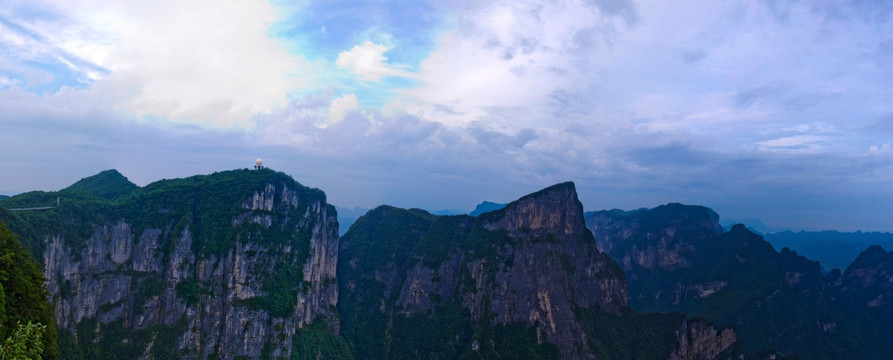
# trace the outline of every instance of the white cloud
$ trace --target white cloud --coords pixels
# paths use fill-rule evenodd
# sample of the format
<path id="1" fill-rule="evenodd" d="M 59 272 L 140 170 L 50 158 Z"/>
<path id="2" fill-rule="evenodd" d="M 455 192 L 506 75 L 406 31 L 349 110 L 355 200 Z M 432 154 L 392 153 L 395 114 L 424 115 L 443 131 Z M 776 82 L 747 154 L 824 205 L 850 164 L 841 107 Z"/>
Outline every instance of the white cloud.
<path id="1" fill-rule="evenodd" d="M 273 6 L 266 2 L 191 0 L 165 0 L 148 2 L 109 2 L 90 0 L 52 0 L 33 2 L 16 3 L 9 8 L 39 9 L 44 16 L 30 22 L 22 21 L 22 26 L 39 35 L 38 40 L 18 39 L 32 43 L 20 45 L 22 51 L 69 54 L 72 58 L 59 58 L 61 62 L 68 64 L 89 81 L 104 82 L 108 76 L 96 70 L 100 68 L 138 81 L 130 98 L 118 106 L 132 115 L 219 128 L 252 128 L 252 115 L 269 111 L 286 103 L 288 92 L 297 88 L 317 86 L 312 81 L 312 64 L 288 52 L 280 42 L 268 37 L 268 26 L 277 20 Z M 72 59 L 96 65 L 84 67 Z"/>
<path id="2" fill-rule="evenodd" d="M 335 99 L 334 98 L 329 108 L 329 122 L 322 126 L 327 126 L 332 124 L 336 124 L 340 122 L 349 115 L 359 112 L 359 103 L 355 94 L 351 93 Z"/>
<path id="3" fill-rule="evenodd" d="M 875 145 L 871 145 L 869 148 L 868 154 L 871 155 L 889 155 L 893 154 L 893 148 L 889 143 L 885 143 L 880 146 Z"/>
<path id="4" fill-rule="evenodd" d="M 387 59 L 384 55 L 389 49 L 383 45 L 374 43 L 366 40 L 363 44 L 354 46 L 351 50 L 340 53 L 336 61 L 336 65 L 341 68 L 348 68 L 365 80 L 370 81 L 379 81 L 382 76 L 387 76 L 414 77 L 415 75 L 407 71 L 386 64 Z"/>
<path id="5" fill-rule="evenodd" d="M 0 88 L 2 88 L 14 86 L 18 84 L 20 82 L 16 79 L 11 79 L 5 76 L 0 76 Z"/>
<path id="6" fill-rule="evenodd" d="M 436 50 L 420 64 L 419 77 L 422 83 L 421 88 L 405 90 L 403 94 L 414 102 L 413 107 L 446 124 L 464 126 L 476 121 L 484 121 L 495 127 L 513 131 L 526 127 L 546 127 L 559 126 L 567 120 L 553 117 L 552 94 L 564 88 L 585 89 L 598 80 L 599 73 L 589 73 L 585 55 L 604 52 L 602 31 L 624 26 L 624 21 L 602 14 L 597 8 L 578 0 L 567 0 L 547 3 L 533 3 L 498 1 L 476 3 L 458 17 L 456 28 L 440 36 Z M 587 45 L 585 49 L 579 49 L 582 43 Z M 588 93 L 593 98 L 599 94 Z"/>
<path id="7" fill-rule="evenodd" d="M 852 124 L 869 122 L 886 113 L 880 104 L 888 103 L 888 87 L 882 79 L 890 78 L 889 68 L 879 66 L 873 56 L 878 44 L 890 38 L 847 5 L 835 10 L 843 20 L 826 15 L 821 6 L 793 3 L 787 8 L 784 20 L 760 2 L 727 2 L 695 1 L 683 5 L 660 2 L 598 2 L 571 0 L 548 2 L 512 2 L 496 0 L 474 3 L 458 14 L 455 27 L 439 36 L 437 48 L 419 66 L 420 87 L 398 91 L 409 112 L 423 111 L 429 118 L 451 126 L 467 126 L 478 121 L 508 133 L 525 128 L 550 128 L 579 124 L 595 133 L 613 123 L 657 133 L 698 136 L 715 151 L 731 152 L 760 150 L 760 142 L 789 135 L 786 130 L 801 124 L 824 124 L 832 133 L 843 117 Z M 865 146 L 851 134 L 824 139 L 831 145 L 861 153 Z M 683 54 L 694 49 L 698 54 L 696 62 Z M 824 131 L 814 127 L 812 133 Z"/>
<path id="8" fill-rule="evenodd" d="M 758 143 L 764 150 L 773 151 L 813 152 L 823 149 L 822 143 L 826 142 L 831 139 L 823 136 L 807 135 L 796 135 L 792 136 L 782 137 L 770 140 L 764 141 Z"/>

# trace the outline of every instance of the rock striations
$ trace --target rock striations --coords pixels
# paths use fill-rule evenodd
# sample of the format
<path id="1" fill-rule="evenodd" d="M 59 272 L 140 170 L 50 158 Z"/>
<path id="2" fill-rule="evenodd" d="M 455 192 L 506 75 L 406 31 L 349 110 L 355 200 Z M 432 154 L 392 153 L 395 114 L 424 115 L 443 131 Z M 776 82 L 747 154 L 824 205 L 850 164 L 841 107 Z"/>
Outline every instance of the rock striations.
<path id="1" fill-rule="evenodd" d="M 248 359 L 279 358 L 402 359 L 406 358 L 475 359 L 524 358 L 559 359 L 637 358 L 692 359 L 727 358 L 741 354 L 737 328 L 727 320 L 718 329 L 705 319 L 687 319 L 683 314 L 639 314 L 627 304 L 644 282 L 628 282 L 622 267 L 598 247 L 617 252 L 623 266 L 638 280 L 663 272 L 697 268 L 703 251 L 697 241 L 717 236 L 716 215 L 707 208 L 689 209 L 677 204 L 663 208 L 657 224 L 647 216 L 631 221 L 627 212 L 596 219 L 595 238 L 588 228 L 573 182 L 557 184 L 476 216 L 436 216 L 422 210 L 381 206 L 362 216 L 340 240 L 335 212 L 322 191 L 303 187 L 287 175 L 265 169 L 229 171 L 182 179 L 162 180 L 139 189 L 116 171 L 106 171 L 56 193 L 33 192 L 0 201 L 0 206 L 38 206 L 59 202 L 51 211 L 0 211 L 0 219 L 8 224 L 42 266 L 55 308 L 62 357 L 73 359 Z M 732 279 L 714 278 L 682 283 L 667 299 L 712 298 L 735 284 Z M 877 284 L 888 273 L 869 262 L 837 282 L 854 285 L 853 276 Z M 788 282 L 798 289 L 814 281 L 810 272 L 788 269 Z M 760 242 L 746 236 L 728 238 L 729 243 L 746 241 L 760 249 Z M 886 304 L 886 298 L 865 300 Z"/>
<path id="2" fill-rule="evenodd" d="M 42 240 L 44 273 L 55 304 L 55 315 L 61 335 L 62 356 L 90 358 L 114 352 L 116 357 L 153 359 L 172 358 L 258 358 L 262 356 L 289 357 L 292 352 L 292 338 L 296 331 L 319 317 L 337 327 L 335 310 L 338 294 L 335 279 L 338 245 L 336 213 L 321 191 L 304 187 L 284 174 L 263 170 L 225 172 L 152 184 L 115 203 L 100 202 L 81 231 L 67 231 L 65 226 L 43 226 Z M 59 207 L 58 218 L 23 217 L 9 220 L 17 225 L 85 218 L 78 207 Z"/>
<path id="3" fill-rule="evenodd" d="M 562 183 L 526 196 L 500 209 L 477 216 L 435 216 L 421 210 L 406 210 L 385 206 L 374 209 L 358 220 L 342 239 L 338 275 L 340 279 L 342 334 L 354 347 L 357 357 L 363 359 L 401 358 L 407 354 L 423 358 L 509 358 L 524 357 L 584 359 L 608 355 L 612 346 L 627 349 L 636 339 L 611 337 L 619 329 L 598 327 L 606 317 L 625 329 L 624 319 L 641 316 L 628 310 L 626 280 L 620 267 L 597 247 L 583 220 L 583 210 L 572 183 Z M 736 342 L 734 332 L 728 329 L 719 331 L 703 320 L 690 322 L 674 317 L 667 328 L 651 329 L 670 345 L 661 357 L 682 359 L 715 358 Z"/>
<path id="4" fill-rule="evenodd" d="M 892 256 L 878 247 L 869 248 L 842 274 L 837 268 L 825 277 L 818 262 L 809 260 L 786 248 L 777 251 L 761 237 L 739 224 L 722 234 L 716 213 L 706 207 L 670 204 L 659 207 L 626 212 L 614 210 L 586 213 L 586 221 L 600 247 L 620 262 L 629 280 L 629 302 L 632 307 L 641 312 L 681 312 L 691 317 L 702 317 L 717 325 L 734 327 L 744 350 L 757 357 L 781 357 L 793 355 L 818 359 L 852 358 L 877 359 L 887 358 L 891 348 L 893 312 L 885 305 L 893 287 Z"/>

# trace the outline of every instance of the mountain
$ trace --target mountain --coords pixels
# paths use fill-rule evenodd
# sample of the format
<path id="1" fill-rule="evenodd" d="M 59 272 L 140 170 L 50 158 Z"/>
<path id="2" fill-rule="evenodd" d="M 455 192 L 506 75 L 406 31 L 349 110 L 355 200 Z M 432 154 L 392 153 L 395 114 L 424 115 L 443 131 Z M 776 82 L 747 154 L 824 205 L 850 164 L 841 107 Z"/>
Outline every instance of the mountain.
<path id="1" fill-rule="evenodd" d="M 339 236 L 343 236 L 354 222 L 360 217 L 369 211 L 371 209 L 356 207 L 351 208 L 341 207 L 336 205 L 335 208 L 338 214 L 337 218 L 339 225 Z"/>
<path id="2" fill-rule="evenodd" d="M 823 274 L 819 264 L 785 247 L 780 251 L 740 224 L 723 233 L 716 212 L 706 207 L 675 204 L 631 211 L 614 210 L 584 213 L 573 183 L 556 184 L 479 215 L 435 215 L 423 210 L 381 206 L 364 213 L 339 240 L 338 214 L 321 190 L 304 187 L 285 174 L 265 169 L 229 171 L 155 182 L 140 189 L 114 170 L 97 174 L 58 192 L 35 191 L 0 200 L 0 221 L 19 236 L 18 258 L 27 250 L 47 280 L 46 293 L 28 291 L 29 295 L 52 300 L 60 354 L 64 359 L 273 358 L 308 359 L 496 359 L 515 358 L 596 359 L 841 358 L 882 359 L 893 352 L 893 254 L 878 246 L 867 247 L 846 269 Z M 23 301 L 6 281 L 25 277 L 2 275 L 7 268 L 0 265 L 0 308 L 19 314 L 39 308 L 38 301 Z"/>
<path id="3" fill-rule="evenodd" d="M 82 179 L 61 191 L 66 192 L 82 192 L 97 197 L 109 200 L 115 200 L 128 195 L 132 193 L 139 188 L 116 170 L 112 169 L 103 171 L 95 175 Z"/>
<path id="4" fill-rule="evenodd" d="M 745 218 L 720 220 L 720 223 L 724 229 L 731 229 L 732 226 L 739 224 L 744 224 L 750 231 L 760 234 L 764 234 L 772 232 L 788 231 L 787 229 L 768 225 L 756 218 L 750 217 Z"/>
<path id="5" fill-rule="evenodd" d="M 843 270 L 856 259 L 859 254 L 873 245 L 879 245 L 889 249 L 893 249 L 893 234 L 876 232 L 849 232 L 827 231 L 809 232 L 805 231 L 795 232 L 785 231 L 783 232 L 767 233 L 762 236 L 777 249 L 787 247 L 809 258 L 818 260 L 826 272 L 835 268 Z"/>
<path id="6" fill-rule="evenodd" d="M 893 253 L 875 245 L 870 247 L 861 253 L 846 269 L 842 274 L 836 269 L 829 274 L 830 292 L 847 316 L 864 321 L 868 325 L 861 328 L 861 336 L 875 346 L 877 351 L 888 355 L 893 353 L 893 296 Z"/>
<path id="7" fill-rule="evenodd" d="M 746 350 L 758 357 L 773 354 L 777 356 L 792 355 L 813 359 L 858 358 L 885 359 L 885 340 L 865 336 L 865 332 L 878 332 L 881 325 L 872 325 L 866 315 L 847 310 L 851 303 L 840 295 L 846 288 L 839 272 L 825 277 L 818 263 L 785 248 L 778 252 L 760 236 L 737 224 L 728 232 L 722 233 L 717 214 L 708 208 L 678 204 L 668 204 L 657 208 L 628 212 L 604 211 L 587 213 L 586 222 L 600 248 L 619 261 L 629 279 L 629 304 L 638 311 L 681 312 L 691 317 L 702 317 L 720 326 L 733 326 Z M 893 283 L 893 279 L 875 271 L 878 277 L 873 283 Z M 878 290 L 863 291 L 863 297 L 879 296 Z M 885 325 L 893 318 L 882 317 Z"/>
<path id="8" fill-rule="evenodd" d="M 0 200 L 1 200 L 5 199 L 10 197 L 6 195 L 5 195 L 0 195 Z"/>
<path id="9" fill-rule="evenodd" d="M 483 201 L 483 202 L 477 205 L 474 210 L 469 213 L 470 216 L 477 216 L 484 213 L 493 211 L 501 209 L 507 205 L 507 204 L 496 203 L 487 201 Z"/>
<path id="10" fill-rule="evenodd" d="M 560 358 L 564 359 L 605 358 L 711 358 L 730 353 L 737 339 L 731 329 L 716 329 L 704 320 L 689 320 L 678 314 L 658 314 L 640 315 L 627 307 L 627 289 L 623 270 L 597 247 L 583 220 L 583 210 L 572 183 L 562 183 L 518 199 L 503 208 L 477 216 L 438 216 L 419 209 L 406 210 L 387 206 L 376 208 L 359 219 L 342 239 L 338 268 L 341 333 L 359 359 L 441 358 Z"/>
<path id="11" fill-rule="evenodd" d="M 336 213 L 321 190 L 304 187 L 285 174 L 267 170 L 237 170 L 156 182 L 134 190 L 117 171 L 107 171 L 83 180 L 60 192 L 33 192 L 6 199 L 2 203 L 38 205 L 61 198 L 59 205 L 52 210 L 0 212 L 0 220 L 5 221 L 41 264 L 55 308 L 54 313 L 59 332 L 59 345 L 64 359 L 207 358 L 230 359 L 238 358 L 289 357 L 304 351 L 309 340 L 329 337 L 338 327 L 335 305 L 338 293 L 335 277 L 338 245 Z"/>

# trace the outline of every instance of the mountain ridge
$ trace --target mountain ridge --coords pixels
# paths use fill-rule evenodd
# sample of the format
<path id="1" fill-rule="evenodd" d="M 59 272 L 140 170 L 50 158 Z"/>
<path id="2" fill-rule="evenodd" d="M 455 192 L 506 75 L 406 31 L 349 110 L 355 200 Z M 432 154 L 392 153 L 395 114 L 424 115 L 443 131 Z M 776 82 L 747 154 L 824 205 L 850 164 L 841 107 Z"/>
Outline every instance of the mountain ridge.
<path id="1" fill-rule="evenodd" d="M 123 358 L 233 357 L 291 356 L 302 344 L 298 329 L 321 320 L 320 328 L 331 327 L 337 332 L 335 269 L 338 245 L 335 208 L 326 203 L 323 191 L 302 186 L 284 173 L 267 170 L 234 170 L 156 182 L 112 200 L 81 191 L 33 192 L 6 201 L 27 201 L 63 197 L 60 206 L 48 211 L 0 212 L 2 219 L 20 234 L 35 258 L 40 259 L 54 306 L 60 345 L 64 358 Z"/>
<path id="2" fill-rule="evenodd" d="M 63 354 L 67 358 L 265 357 L 402 358 L 408 356 L 494 358 L 712 358 L 745 355 L 874 358 L 893 333 L 883 319 L 891 319 L 890 252 L 871 246 L 846 269 L 823 275 L 818 264 L 785 247 L 779 251 L 740 224 L 723 233 L 716 213 L 709 208 L 672 203 L 650 209 L 585 212 L 573 182 L 558 183 L 479 215 L 435 215 L 423 210 L 380 206 L 367 212 L 339 240 L 337 212 L 321 190 L 304 187 L 286 174 L 266 169 L 229 171 L 154 182 L 135 190 L 119 172 L 110 169 L 57 192 L 35 191 L 0 200 L 0 205 L 61 203 L 50 211 L 10 212 L 0 206 L 0 219 L 24 235 L 19 239 L 42 265 L 54 303 Z M 776 326 L 779 314 L 796 314 L 788 325 Z M 818 350 L 809 350 L 801 344 L 822 340 Z M 101 191 L 107 183 L 126 191 Z M 855 326 L 865 318 L 869 326 Z"/>

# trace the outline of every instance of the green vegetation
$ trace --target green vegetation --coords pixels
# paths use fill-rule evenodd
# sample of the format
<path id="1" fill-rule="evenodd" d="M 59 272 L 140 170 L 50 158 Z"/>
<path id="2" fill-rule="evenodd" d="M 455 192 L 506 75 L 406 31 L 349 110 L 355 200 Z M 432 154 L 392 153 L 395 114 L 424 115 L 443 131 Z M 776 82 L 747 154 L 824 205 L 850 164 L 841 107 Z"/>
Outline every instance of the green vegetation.
<path id="1" fill-rule="evenodd" d="M 269 311 L 272 316 L 277 317 L 287 317 L 292 315 L 293 310 L 297 303 L 297 296 L 302 290 L 301 286 L 306 284 L 297 283 L 296 280 L 302 279 L 303 275 L 300 269 L 293 266 L 289 266 L 281 259 L 275 263 L 273 272 L 269 276 L 264 278 L 262 289 L 266 295 L 251 298 L 247 300 L 248 306 L 253 309 L 264 309 Z"/>
<path id="2" fill-rule="evenodd" d="M 0 360 L 35 360 L 42 359 L 44 349 L 42 339 L 47 327 L 46 325 L 28 322 L 27 324 L 19 324 L 14 333 L 0 344 Z"/>
<path id="3" fill-rule="evenodd" d="M 386 206 L 380 206 L 358 219 L 341 240 L 342 248 L 339 258 L 337 273 L 339 280 L 339 295 L 338 310 L 341 321 L 341 333 L 359 359 L 385 359 L 387 352 L 387 332 L 388 316 L 380 308 L 381 300 L 386 301 L 388 307 L 393 306 L 394 294 L 384 292 L 388 285 L 370 275 L 381 269 L 392 267 L 395 273 L 402 274 L 414 246 L 423 236 L 435 216 L 421 210 L 407 210 Z"/>
<path id="4" fill-rule="evenodd" d="M 46 246 L 46 238 L 58 236 L 76 253 L 86 245 L 86 240 L 95 232 L 93 225 L 103 223 L 110 219 L 113 209 L 112 202 L 79 192 L 51 192 L 33 191 L 0 201 L 0 221 L 4 221 L 12 231 L 21 236 L 20 241 L 29 251 L 33 259 L 39 263 L 43 263 L 42 257 Z M 3 208 L 26 208 L 31 207 L 54 206 L 58 197 L 65 198 L 56 209 L 32 211 L 9 211 Z"/>
<path id="5" fill-rule="evenodd" d="M 849 316 L 840 306 L 840 297 L 827 292 L 834 287 L 823 275 L 818 263 L 807 259 L 785 248 L 778 252 L 761 237 L 738 224 L 726 233 L 715 235 L 709 224 L 719 219 L 713 211 L 704 207 L 669 204 L 652 209 L 628 212 L 610 211 L 594 214 L 614 219 L 626 229 L 633 229 L 628 238 L 615 240 L 609 254 L 613 257 L 638 256 L 631 253 L 659 245 L 680 250 L 678 255 L 686 260 L 685 265 L 674 268 L 646 268 L 634 263 L 627 264 L 630 306 L 641 312 L 664 312 L 679 311 L 690 317 L 704 318 L 719 326 L 733 326 L 744 349 L 751 354 L 776 352 L 780 355 L 793 355 L 813 359 L 860 358 L 878 358 L 881 341 L 875 341 L 869 336 L 859 334 L 870 321 L 860 316 Z M 703 289 L 711 286 L 711 291 L 702 293 Z"/>
<path id="6" fill-rule="evenodd" d="M 112 169 L 103 171 L 98 174 L 85 178 L 66 188 L 62 192 L 82 192 L 100 198 L 110 200 L 115 200 L 131 194 L 139 188 L 116 170 Z"/>
<path id="7" fill-rule="evenodd" d="M 588 341 L 589 346 L 594 349 L 599 358 L 607 360 L 624 359 L 666 359 L 676 346 L 676 332 L 685 320 L 685 316 L 679 313 L 662 314 L 658 313 L 640 314 L 629 308 L 625 308 L 620 315 L 611 314 L 598 310 L 578 310 L 587 315 L 583 316 L 585 329 L 590 335 Z"/>
<path id="8" fill-rule="evenodd" d="M 173 224 L 176 233 L 188 227 L 194 238 L 193 248 L 202 256 L 223 254 L 231 248 L 237 239 L 245 240 L 260 239 L 269 242 L 298 244 L 301 256 L 309 256 L 309 234 L 296 234 L 291 230 L 297 227 L 300 216 L 309 204 L 318 201 L 325 202 L 325 195 L 321 190 L 307 188 L 299 184 L 286 174 L 266 169 L 262 170 L 235 170 L 172 180 L 163 180 L 150 184 L 122 200 L 121 208 L 117 211 L 132 221 L 136 234 L 145 228 L 161 228 Z M 268 184 L 280 184 L 273 198 L 274 211 L 256 210 L 252 215 L 269 216 L 275 225 L 266 230 L 256 224 L 232 225 L 237 216 L 246 212 L 242 207 L 242 202 L 256 192 L 263 189 Z M 281 184 L 297 190 L 299 209 L 286 209 L 281 201 Z"/>
<path id="9" fill-rule="evenodd" d="M 484 260 L 484 274 L 492 278 L 503 267 L 511 267 L 513 258 L 505 255 L 506 245 L 518 246 L 518 239 L 511 238 L 506 230 L 488 230 L 484 224 L 496 222 L 515 205 L 509 204 L 507 208 L 481 214 L 476 218 L 468 216 L 435 216 L 419 210 L 407 210 L 384 206 L 371 211 L 356 221 L 342 239 L 342 251 L 338 266 L 341 333 L 357 359 L 561 359 L 557 345 L 542 341 L 535 327 L 520 323 L 496 324 L 491 314 L 484 314 L 481 319 L 474 319 L 457 294 L 476 293 L 476 281 L 465 271 L 468 261 Z M 629 309 L 621 316 L 599 312 L 591 314 L 579 310 L 578 315 L 585 319 L 591 347 L 608 358 L 667 358 L 675 342 L 675 331 L 684 319 L 683 315 L 640 315 Z M 420 313 L 408 313 L 396 303 L 408 270 L 418 265 L 434 271 L 433 282 L 436 290 L 440 285 L 439 270 L 448 261 L 459 261 L 458 266 L 452 289 L 453 298 L 442 296 L 437 290 L 430 294 L 431 308 Z M 565 271 L 574 272 L 577 267 L 569 256 L 552 255 L 557 257 Z M 550 234 L 528 239 L 532 244 L 559 242 L 558 238 Z M 586 232 L 578 240 L 592 242 L 592 235 Z M 634 347 L 656 344 L 661 347 L 640 349 Z M 483 299 L 482 309 L 489 309 L 489 299 Z M 622 270 L 616 268 L 617 276 L 622 277 Z M 573 186 L 566 183 L 557 187 Z"/>
<path id="10" fill-rule="evenodd" d="M 47 242 L 57 238 L 73 252 L 76 261 L 93 236 L 99 235 L 102 227 L 123 223 L 131 226 L 131 233 L 137 239 L 148 229 L 161 230 L 158 244 L 159 260 L 166 266 L 179 239 L 188 235 L 191 239 L 190 250 L 196 253 L 198 260 L 227 253 L 238 242 L 256 242 L 291 248 L 289 259 L 269 264 L 274 270 L 256 278 L 265 294 L 247 301 L 248 306 L 269 311 L 274 317 L 291 317 L 299 292 L 307 289 L 301 266 L 310 255 L 310 240 L 315 223 L 303 223 L 310 206 L 318 202 L 327 207 L 326 212 L 335 215 L 334 207 L 325 204 L 325 195 L 322 191 L 301 186 L 285 173 L 266 170 L 235 170 L 155 182 L 142 188 L 136 187 L 116 171 L 110 170 L 84 179 L 58 192 L 35 191 L 0 200 L 0 221 L 5 221 L 13 231 L 22 234 L 24 258 L 33 258 L 42 263 Z M 151 343 L 154 358 L 178 358 L 183 355 L 172 352 L 185 329 L 185 323 L 172 326 L 151 326 L 147 329 L 132 330 L 133 324 L 119 320 L 106 324 L 95 319 L 84 319 L 77 324 L 74 332 L 62 331 L 58 337 L 61 346 L 56 347 L 56 329 L 51 317 L 51 308 L 47 305 L 47 318 L 38 322 L 50 324 L 45 336 L 53 342 L 44 353 L 58 358 L 60 347 L 65 358 L 78 359 L 138 358 Z M 110 274 L 129 276 L 133 292 L 131 307 L 126 301 L 99 306 L 100 315 L 123 305 L 135 316 L 143 313 L 146 302 L 161 293 L 167 286 L 159 274 L 133 271 Z M 203 296 L 210 294 L 211 286 L 186 276 L 175 288 L 177 297 L 190 306 L 195 306 Z M 71 282 L 60 282 L 58 296 L 65 299 L 74 296 L 76 290 Z M 9 321 L 25 320 L 40 307 L 30 307 L 10 317 Z M 250 199 L 256 192 L 266 196 L 260 209 L 250 210 Z M 10 208 L 44 207 L 55 207 L 49 210 L 27 211 L 9 211 Z M 46 299 L 46 290 L 26 292 L 33 299 Z M 20 293 L 12 293 L 4 281 L 7 303 Z M 0 326 L 0 335 L 9 335 L 8 327 Z M 296 195 L 295 203 L 282 197 Z M 258 219 L 270 225 L 253 223 Z"/>
<path id="11" fill-rule="evenodd" d="M 271 242 L 299 244 L 299 255 L 309 256 L 309 233 L 295 234 L 291 229 L 297 228 L 297 222 L 308 204 L 318 201 L 325 202 L 325 195 L 322 191 L 301 186 L 285 173 L 265 170 L 234 170 L 179 179 L 157 181 L 142 188 L 132 188 L 126 184 L 135 186 L 113 169 L 82 180 L 68 188 L 58 192 L 35 191 L 0 200 L 0 220 L 7 222 L 12 230 L 23 235 L 22 241 L 35 259 L 41 260 L 44 249 L 44 236 L 59 236 L 76 253 L 83 248 L 97 225 L 119 220 L 123 220 L 131 224 L 137 236 L 146 228 L 163 229 L 172 225 L 177 235 L 188 228 L 195 240 L 193 247 L 202 256 L 226 253 L 238 239 L 245 241 L 260 239 Z M 246 212 L 241 204 L 255 192 L 263 189 L 268 184 L 277 184 L 273 211 L 256 210 L 252 215 L 270 216 L 275 225 L 266 230 L 256 224 L 233 225 L 234 218 Z M 282 185 L 297 190 L 298 209 L 284 209 L 280 198 Z M 4 209 L 49 206 L 55 206 L 58 197 L 61 204 L 53 210 L 9 212 Z M 107 190 L 104 186 L 110 183 L 112 187 Z"/>
<path id="12" fill-rule="evenodd" d="M 453 253 L 468 235 L 473 223 L 473 218 L 465 215 L 458 215 L 454 216 L 439 216 L 433 219 L 424 236 L 415 245 L 413 251 L 414 256 L 422 258 L 422 264 L 428 268 L 435 269 Z"/>
<path id="13" fill-rule="evenodd" d="M 145 352 L 151 342 L 150 354 L 156 359 L 170 359 L 181 358 L 182 354 L 175 351 L 178 339 L 186 329 L 186 319 L 182 318 L 172 326 L 155 325 L 145 329 L 137 330 L 131 330 L 125 324 L 124 319 L 119 319 L 101 326 L 96 317 L 81 320 L 76 326 L 75 334 L 60 330 L 59 343 L 65 359 L 88 360 L 137 359 Z"/>
<path id="14" fill-rule="evenodd" d="M 337 360 L 353 360 L 354 357 L 348 345 L 342 337 L 335 335 L 333 329 L 327 325 L 322 318 L 317 318 L 313 323 L 306 325 L 296 331 L 293 340 L 292 360 L 314 360 L 318 359 Z"/>
<path id="15" fill-rule="evenodd" d="M 12 339 L 10 345 L 15 344 L 17 350 L 22 346 L 34 348 L 28 340 L 39 333 L 44 359 L 58 359 L 57 335 L 55 323 L 53 319 L 52 305 L 46 301 L 49 297 L 44 284 L 45 280 L 37 266 L 26 250 L 17 240 L 16 236 L 7 229 L 6 225 L 0 222 L 0 339 Z M 18 327 L 23 324 L 27 324 L 23 330 Z"/>

